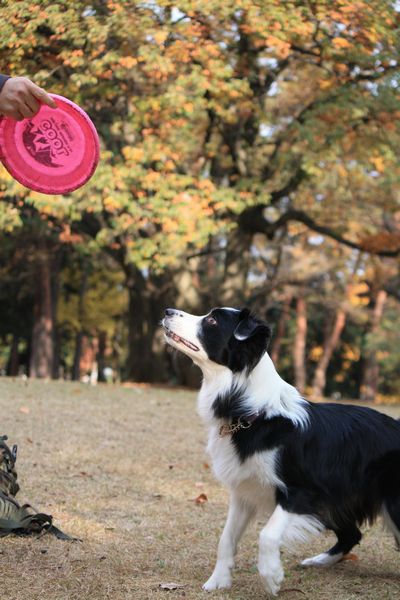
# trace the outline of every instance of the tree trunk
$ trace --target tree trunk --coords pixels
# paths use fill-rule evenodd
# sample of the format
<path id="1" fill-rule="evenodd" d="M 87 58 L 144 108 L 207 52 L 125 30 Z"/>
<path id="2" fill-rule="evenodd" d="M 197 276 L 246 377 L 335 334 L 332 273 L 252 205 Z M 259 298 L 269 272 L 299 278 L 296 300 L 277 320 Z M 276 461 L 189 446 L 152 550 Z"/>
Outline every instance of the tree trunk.
<path id="1" fill-rule="evenodd" d="M 60 376 L 61 358 L 61 333 L 57 326 L 57 310 L 60 286 L 60 279 L 59 275 L 62 267 L 63 254 L 64 252 L 62 247 L 57 250 L 52 261 L 51 289 L 52 311 L 52 318 L 54 326 L 53 329 L 53 355 L 52 378 L 57 380 Z"/>
<path id="2" fill-rule="evenodd" d="M 12 340 L 10 348 L 10 352 L 6 371 L 8 376 L 17 376 L 19 369 L 19 356 L 18 352 L 19 338 L 18 336 L 14 334 Z"/>
<path id="3" fill-rule="evenodd" d="M 305 393 L 306 383 L 306 346 L 307 324 L 306 303 L 303 291 L 298 297 L 296 303 L 296 332 L 293 350 L 293 357 L 295 380 L 295 385 L 301 395 Z"/>
<path id="4" fill-rule="evenodd" d="M 284 300 L 281 313 L 275 335 L 274 335 L 272 347 L 270 355 L 273 362 L 276 366 L 278 364 L 282 342 L 285 334 L 287 322 L 289 318 L 290 314 L 290 307 L 292 299 L 292 295 L 288 295 Z"/>
<path id="5" fill-rule="evenodd" d="M 76 333 L 75 340 L 75 344 L 74 357 L 72 369 L 71 378 L 74 381 L 80 381 L 80 366 L 82 353 L 83 339 L 84 334 L 82 330 L 81 330 Z"/>
<path id="6" fill-rule="evenodd" d="M 157 345 L 157 339 L 161 340 L 162 335 L 159 323 L 163 316 L 165 308 L 171 304 L 171 288 L 172 276 L 168 273 L 158 276 L 150 275 L 146 277 L 138 270 L 132 268 L 127 279 L 127 283 L 129 294 L 128 323 L 128 342 L 129 346 L 126 370 L 126 377 L 130 380 L 144 382 L 164 382 L 168 380 L 168 375 L 163 342 Z"/>
<path id="7" fill-rule="evenodd" d="M 333 354 L 339 342 L 341 335 L 346 323 L 347 314 L 346 309 L 347 302 L 349 301 L 352 288 L 352 281 L 356 275 L 362 260 L 362 253 L 359 252 L 353 267 L 352 274 L 346 286 L 346 299 L 337 310 L 335 320 L 332 328 L 327 328 L 325 333 L 322 354 L 315 370 L 312 387 L 312 396 L 319 399 L 324 393 L 326 382 L 326 373 Z"/>
<path id="8" fill-rule="evenodd" d="M 228 238 L 228 245 L 226 253 L 225 266 L 225 270 L 220 292 L 221 305 L 236 307 L 242 305 L 246 299 L 246 295 L 250 253 L 249 249 L 251 245 L 252 236 L 245 234 L 240 230 L 236 228 Z"/>
<path id="9" fill-rule="evenodd" d="M 314 398 L 318 398 L 322 396 L 326 385 L 326 372 L 333 353 L 337 346 L 346 321 L 346 313 L 343 308 L 339 308 L 336 313 L 335 321 L 332 328 L 328 330 L 323 343 L 323 351 L 315 370 L 312 387 L 312 395 Z"/>
<path id="10" fill-rule="evenodd" d="M 60 378 L 60 374 L 63 379 L 64 375 L 64 369 L 61 363 L 61 333 L 56 325 L 54 328 L 53 342 L 54 346 L 53 357 L 52 378 L 56 380 Z M 54 322 L 56 323 L 56 319 Z"/>
<path id="11" fill-rule="evenodd" d="M 82 277 L 79 290 L 78 307 L 78 315 L 79 331 L 76 332 L 74 357 L 72 371 L 72 380 L 76 381 L 80 381 L 81 372 L 80 368 L 83 344 L 84 330 L 84 320 L 85 316 L 84 311 L 84 307 L 85 297 L 88 285 L 88 269 L 85 263 L 83 267 Z"/>
<path id="12" fill-rule="evenodd" d="M 98 375 L 98 382 L 106 382 L 106 378 L 104 372 L 106 365 L 105 360 L 105 354 L 107 346 L 107 331 L 100 331 L 98 338 L 98 351 L 97 355 Z"/>
<path id="13" fill-rule="evenodd" d="M 51 273 L 49 252 L 42 251 L 38 263 L 36 286 L 36 294 L 34 310 L 34 322 L 32 336 L 32 347 L 30 359 L 30 376 L 34 378 L 50 378 L 52 374 L 54 346 L 53 335 L 53 309 L 51 293 Z"/>
<path id="14" fill-rule="evenodd" d="M 374 402 L 378 390 L 379 376 L 379 365 L 376 358 L 376 351 L 374 350 L 368 349 L 366 353 L 363 375 L 360 393 L 361 400 L 367 402 Z M 379 290 L 377 294 L 372 314 L 371 325 L 369 333 L 372 334 L 378 329 L 382 316 L 387 297 L 387 292 L 384 290 Z"/>

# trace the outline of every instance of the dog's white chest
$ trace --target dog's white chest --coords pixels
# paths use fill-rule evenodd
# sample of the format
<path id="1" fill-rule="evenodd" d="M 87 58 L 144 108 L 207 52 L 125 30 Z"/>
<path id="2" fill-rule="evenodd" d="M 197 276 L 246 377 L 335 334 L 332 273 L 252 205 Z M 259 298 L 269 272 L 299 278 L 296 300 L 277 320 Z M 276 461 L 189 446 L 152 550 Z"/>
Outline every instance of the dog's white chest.
<path id="1" fill-rule="evenodd" d="M 241 481 L 249 476 L 247 466 L 243 468 L 229 436 L 221 437 L 219 434 L 218 427 L 212 427 L 209 434 L 207 450 L 211 457 L 214 474 L 219 481 L 228 487 L 236 487 Z"/>
<path id="2" fill-rule="evenodd" d="M 276 450 L 260 452 L 241 462 L 238 456 L 230 436 L 220 437 L 218 427 L 212 427 L 209 434 L 207 450 L 211 457 L 215 476 L 222 484 L 240 494 L 244 499 L 262 508 L 269 508 L 274 501 L 276 487 L 282 485 L 276 473 Z"/>

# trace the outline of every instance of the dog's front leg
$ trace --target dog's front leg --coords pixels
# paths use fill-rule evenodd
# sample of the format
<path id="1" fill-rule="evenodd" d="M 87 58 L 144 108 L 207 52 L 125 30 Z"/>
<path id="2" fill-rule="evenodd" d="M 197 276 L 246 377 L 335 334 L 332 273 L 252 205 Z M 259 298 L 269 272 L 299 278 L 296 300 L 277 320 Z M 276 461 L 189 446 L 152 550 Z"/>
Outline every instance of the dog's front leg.
<path id="1" fill-rule="evenodd" d="M 255 508 L 240 500 L 236 494 L 232 492 L 230 500 L 229 509 L 226 523 L 218 545 L 217 561 L 212 575 L 203 586 L 203 590 L 210 591 L 222 588 L 229 588 L 231 585 L 231 570 L 234 566 L 234 558 L 236 553 L 237 545 L 248 523 L 255 513 Z"/>
<path id="2" fill-rule="evenodd" d="M 280 558 L 280 549 L 283 535 L 290 522 L 290 514 L 277 505 L 266 525 L 262 530 L 260 534 L 258 569 L 266 591 L 275 596 L 279 592 L 280 586 L 284 577 L 284 574 Z"/>

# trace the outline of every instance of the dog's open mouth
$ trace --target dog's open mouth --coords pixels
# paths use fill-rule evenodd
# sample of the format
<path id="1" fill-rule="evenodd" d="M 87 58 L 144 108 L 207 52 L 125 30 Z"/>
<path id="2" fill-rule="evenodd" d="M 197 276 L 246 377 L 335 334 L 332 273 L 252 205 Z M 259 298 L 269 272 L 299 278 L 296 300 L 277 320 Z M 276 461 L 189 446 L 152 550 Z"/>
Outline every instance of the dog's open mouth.
<path id="1" fill-rule="evenodd" d="M 197 352 L 201 349 L 200 348 L 194 344 L 183 338 L 179 336 L 173 332 L 164 325 L 164 328 L 166 336 L 171 338 L 171 339 L 177 343 L 181 343 L 190 349 Z"/>

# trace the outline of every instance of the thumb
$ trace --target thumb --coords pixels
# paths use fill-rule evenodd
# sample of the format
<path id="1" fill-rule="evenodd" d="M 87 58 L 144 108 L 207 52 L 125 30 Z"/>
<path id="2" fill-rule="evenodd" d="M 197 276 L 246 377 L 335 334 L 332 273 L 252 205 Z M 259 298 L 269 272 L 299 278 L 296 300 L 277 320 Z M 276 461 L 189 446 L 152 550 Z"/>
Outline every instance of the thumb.
<path id="1" fill-rule="evenodd" d="M 32 83 L 32 87 L 30 89 L 31 92 L 35 97 L 38 100 L 43 104 L 45 104 L 50 107 L 53 108 L 57 108 L 57 104 L 56 103 L 51 96 L 47 94 L 44 90 L 31 82 Z"/>

